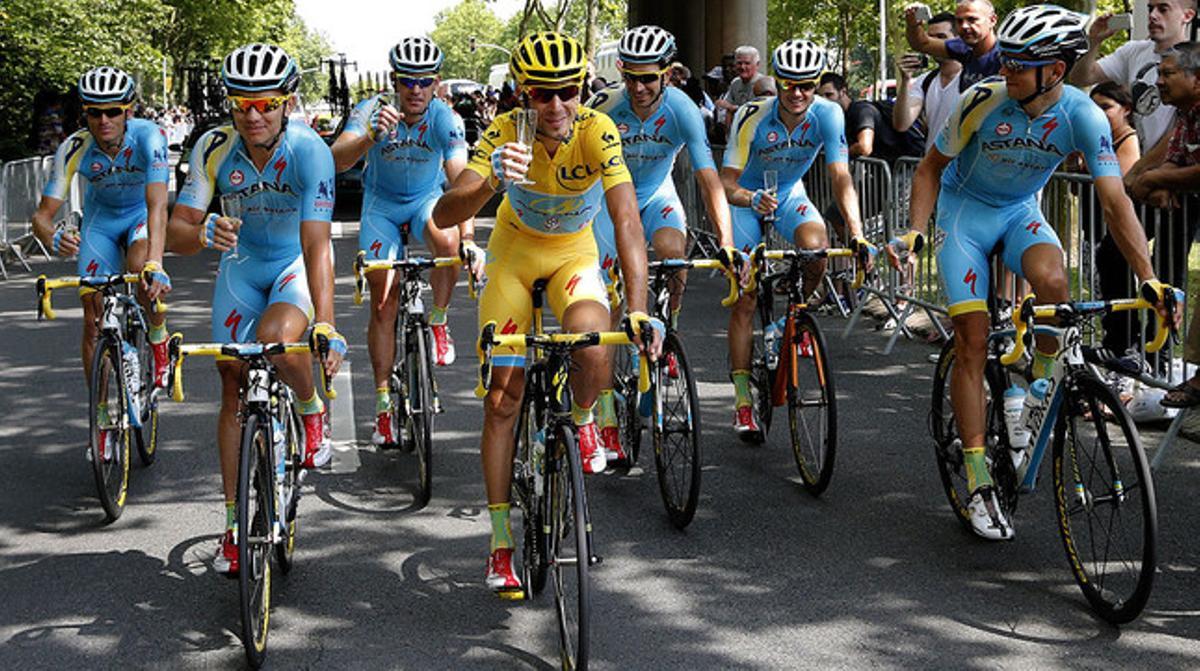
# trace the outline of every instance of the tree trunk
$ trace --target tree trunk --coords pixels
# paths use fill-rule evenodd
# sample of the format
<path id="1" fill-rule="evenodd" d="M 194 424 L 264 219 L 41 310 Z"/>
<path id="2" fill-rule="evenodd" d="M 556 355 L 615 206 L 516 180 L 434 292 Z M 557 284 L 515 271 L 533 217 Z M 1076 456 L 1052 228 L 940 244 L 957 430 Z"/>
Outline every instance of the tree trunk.
<path id="1" fill-rule="evenodd" d="M 584 46 L 588 59 L 591 60 L 594 55 L 596 10 L 596 4 L 598 0 L 585 0 L 586 4 L 585 21 L 585 42 Z"/>

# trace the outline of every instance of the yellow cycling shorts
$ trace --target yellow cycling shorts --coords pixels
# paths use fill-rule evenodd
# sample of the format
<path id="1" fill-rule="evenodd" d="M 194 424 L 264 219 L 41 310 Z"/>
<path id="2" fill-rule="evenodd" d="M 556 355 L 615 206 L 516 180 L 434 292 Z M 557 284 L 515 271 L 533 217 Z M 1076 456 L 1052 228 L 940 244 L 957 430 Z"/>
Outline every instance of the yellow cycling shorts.
<path id="1" fill-rule="evenodd" d="M 532 289 L 534 282 L 540 279 L 547 280 L 546 301 L 560 323 L 566 310 L 576 303 L 590 300 L 608 308 L 607 293 L 598 262 L 597 249 L 590 226 L 572 234 L 542 234 L 511 222 L 499 221 L 490 238 L 486 252 L 487 283 L 479 299 L 479 327 L 493 320 L 498 326 L 498 332 L 504 334 L 528 333 L 532 319 Z M 500 347 L 493 350 L 493 366 L 523 367 L 525 362 L 524 346 L 518 348 Z"/>

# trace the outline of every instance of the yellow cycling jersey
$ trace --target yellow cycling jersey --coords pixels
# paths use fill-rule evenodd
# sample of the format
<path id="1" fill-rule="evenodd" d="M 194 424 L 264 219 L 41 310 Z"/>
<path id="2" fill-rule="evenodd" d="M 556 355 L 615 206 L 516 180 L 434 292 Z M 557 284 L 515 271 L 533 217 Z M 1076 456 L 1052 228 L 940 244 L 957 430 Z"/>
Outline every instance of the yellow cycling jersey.
<path id="1" fill-rule="evenodd" d="M 604 192 L 614 186 L 632 181 L 621 151 L 621 138 L 613 122 L 608 116 L 585 107 L 579 107 L 570 137 L 560 144 L 552 158 L 540 143 L 534 142 L 534 156 L 526 178 L 534 183 L 510 185 L 497 213 L 497 227 L 508 225 L 516 229 L 551 235 L 574 234 L 586 229 L 603 206 Z M 485 179 L 492 178 L 491 155 L 496 148 L 516 139 L 514 111 L 497 117 L 480 139 L 472 153 L 467 167 Z"/>

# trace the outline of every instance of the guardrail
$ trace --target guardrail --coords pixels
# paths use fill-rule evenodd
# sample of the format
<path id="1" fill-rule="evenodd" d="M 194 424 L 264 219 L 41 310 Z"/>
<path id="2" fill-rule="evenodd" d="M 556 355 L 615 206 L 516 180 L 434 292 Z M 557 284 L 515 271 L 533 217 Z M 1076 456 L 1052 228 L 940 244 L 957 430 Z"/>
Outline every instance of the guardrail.
<path id="1" fill-rule="evenodd" d="M 51 173 L 54 156 L 46 155 L 6 162 L 0 168 L 0 273 L 7 280 L 8 272 L 3 259 L 7 255 L 12 256 L 26 271 L 30 271 L 27 254 L 36 251 L 50 258 L 47 251 L 32 233 L 32 216 L 36 212 L 43 188 Z M 79 179 L 74 179 L 68 200 L 55 216 L 60 217 L 73 210 L 81 209 L 82 191 Z"/>

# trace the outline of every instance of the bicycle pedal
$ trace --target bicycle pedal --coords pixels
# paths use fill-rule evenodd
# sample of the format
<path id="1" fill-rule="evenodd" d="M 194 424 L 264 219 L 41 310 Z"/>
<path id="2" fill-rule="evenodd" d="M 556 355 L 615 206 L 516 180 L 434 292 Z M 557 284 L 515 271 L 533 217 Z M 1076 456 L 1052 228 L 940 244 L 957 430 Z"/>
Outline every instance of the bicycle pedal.
<path id="1" fill-rule="evenodd" d="M 593 566 L 601 564 L 603 561 L 603 557 L 594 554 L 590 556 L 589 566 Z"/>
<path id="2" fill-rule="evenodd" d="M 516 590 L 507 590 L 497 591 L 496 593 L 499 598 L 509 601 L 521 601 L 529 599 L 525 589 L 518 589 Z"/>

